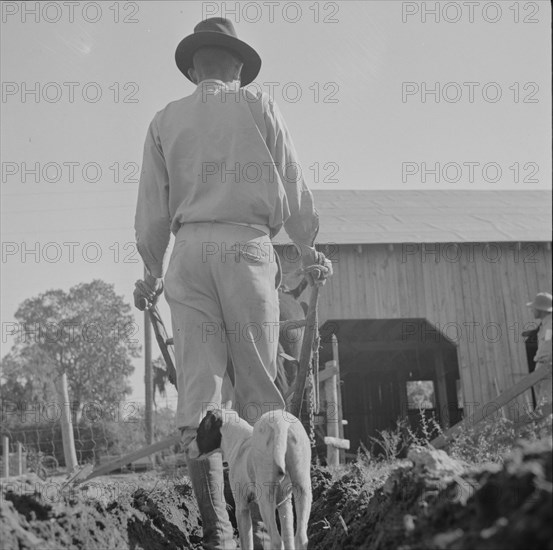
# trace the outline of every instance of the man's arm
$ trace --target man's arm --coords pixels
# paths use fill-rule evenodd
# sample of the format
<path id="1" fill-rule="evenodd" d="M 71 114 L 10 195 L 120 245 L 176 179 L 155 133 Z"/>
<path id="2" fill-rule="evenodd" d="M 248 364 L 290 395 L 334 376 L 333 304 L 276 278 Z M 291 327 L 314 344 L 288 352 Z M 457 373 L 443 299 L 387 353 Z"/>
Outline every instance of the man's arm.
<path id="1" fill-rule="evenodd" d="M 146 282 L 151 286 L 151 282 L 156 279 L 161 279 L 163 275 L 163 260 L 169 242 L 170 234 L 169 193 L 169 179 L 157 128 L 155 117 L 148 130 L 145 142 L 135 221 L 135 227 L 137 247 L 150 276 Z"/>
<path id="2" fill-rule="evenodd" d="M 325 256 L 314 248 L 314 242 L 319 230 L 319 216 L 314 206 L 313 195 L 305 183 L 295 148 L 285 121 L 276 104 L 270 98 L 267 103 L 265 114 L 268 131 L 267 144 L 272 156 L 286 193 L 290 215 L 284 223 L 285 230 L 298 249 L 301 255 L 301 264 L 305 268 L 317 265 L 322 267 L 304 272 L 310 284 L 317 282 L 324 284 L 324 280 L 333 274 L 332 264 Z"/>
<path id="3" fill-rule="evenodd" d="M 285 231 L 303 254 L 309 252 L 312 248 L 319 229 L 319 217 L 314 205 L 313 197 L 304 180 L 296 151 L 290 133 L 277 105 L 272 100 L 268 100 L 266 116 L 268 124 L 268 145 L 286 193 L 290 215 L 284 224 Z"/>

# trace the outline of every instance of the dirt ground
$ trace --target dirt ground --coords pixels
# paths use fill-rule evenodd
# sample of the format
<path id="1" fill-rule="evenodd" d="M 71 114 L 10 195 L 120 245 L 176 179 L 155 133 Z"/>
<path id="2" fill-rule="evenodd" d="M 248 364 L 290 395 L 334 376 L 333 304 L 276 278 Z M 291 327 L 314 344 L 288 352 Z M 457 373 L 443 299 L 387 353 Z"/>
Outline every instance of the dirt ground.
<path id="1" fill-rule="evenodd" d="M 449 549 L 454 550 L 528 550 L 553 549 L 552 454 L 550 440 L 535 444 L 523 444 L 514 451 L 503 465 L 490 464 L 471 470 L 451 460 L 443 453 L 444 460 L 432 460 L 432 455 L 423 456 L 420 463 L 405 462 L 387 475 L 385 468 L 380 475 L 371 475 L 371 466 L 354 468 L 339 480 L 332 483 L 328 474 L 318 471 L 315 486 L 315 502 L 312 510 L 310 534 L 311 547 L 320 550 L 378 549 L 387 550 Z"/>
<path id="2" fill-rule="evenodd" d="M 177 482 L 164 480 L 153 474 L 127 475 L 98 478 L 80 487 L 62 489 L 62 479 L 42 481 L 35 476 L 26 477 L 22 482 L 3 483 L 0 522 L 1 550 L 23 549 L 50 550 L 68 549 L 105 550 L 111 549 L 156 550 L 174 548 L 201 548 L 201 532 L 199 512 L 187 478 Z"/>
<path id="3" fill-rule="evenodd" d="M 550 440 L 518 446 L 503 465 L 489 464 L 470 470 L 444 454 L 415 449 L 406 460 L 385 467 L 360 460 L 339 475 L 322 468 L 313 468 L 314 501 L 309 532 L 310 548 L 317 550 L 343 549 L 402 550 L 429 549 L 473 550 L 512 549 L 528 550 L 553 549 L 552 524 L 552 446 Z M 3 481 L 0 513 L 0 546 L 3 550 L 22 549 L 48 550 L 69 549 L 103 550 L 114 549 L 148 550 L 201 548 L 201 522 L 188 479 L 168 479 L 153 472 L 140 475 L 122 475 L 98 478 L 81 487 L 61 489 L 62 479 L 42 481 L 31 476 Z"/>

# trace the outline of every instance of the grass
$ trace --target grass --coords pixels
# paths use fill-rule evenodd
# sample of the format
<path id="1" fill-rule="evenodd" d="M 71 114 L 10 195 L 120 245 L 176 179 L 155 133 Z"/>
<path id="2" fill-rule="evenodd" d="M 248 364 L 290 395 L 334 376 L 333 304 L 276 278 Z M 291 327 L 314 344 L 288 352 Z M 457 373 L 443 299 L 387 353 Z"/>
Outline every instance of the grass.
<path id="1" fill-rule="evenodd" d="M 479 464 L 485 462 L 502 463 L 506 454 L 512 450 L 520 440 L 533 441 L 552 437 L 552 415 L 543 417 L 539 407 L 533 413 L 535 420 L 529 418 L 524 422 L 517 423 L 502 416 L 499 412 L 475 425 L 466 425 L 444 449 L 451 457 L 469 464 Z M 372 453 L 363 444 L 359 450 L 357 462 L 366 462 L 366 457 L 376 458 L 380 454 L 380 461 L 393 462 L 406 455 L 408 449 L 412 446 L 430 447 L 433 439 L 438 435 L 442 435 L 444 431 L 434 417 L 428 417 L 420 410 L 419 429 L 416 433 L 410 426 L 407 419 L 399 419 L 393 429 L 379 431 L 377 437 L 370 437 Z"/>

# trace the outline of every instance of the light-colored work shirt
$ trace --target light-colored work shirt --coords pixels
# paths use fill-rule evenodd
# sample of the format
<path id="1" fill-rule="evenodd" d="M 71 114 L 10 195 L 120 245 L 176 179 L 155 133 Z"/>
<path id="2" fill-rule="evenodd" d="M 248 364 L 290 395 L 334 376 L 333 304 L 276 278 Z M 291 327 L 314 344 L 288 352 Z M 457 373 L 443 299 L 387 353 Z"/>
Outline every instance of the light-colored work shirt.
<path id="1" fill-rule="evenodd" d="M 552 339 L 553 335 L 552 328 L 552 315 L 550 312 L 548 315 L 542 318 L 538 331 L 537 338 L 538 348 L 534 360 L 537 363 L 551 364 L 552 360 Z"/>
<path id="2" fill-rule="evenodd" d="M 191 95 L 170 103 L 156 114 L 149 127 L 145 144 L 135 220 L 136 237 L 138 250 L 150 274 L 158 278 L 163 276 L 163 261 L 171 233 L 177 233 L 182 224 L 193 222 L 232 222 L 266 227 L 272 238 L 283 226 L 294 243 L 312 246 L 319 227 L 318 214 L 314 207 L 312 194 L 306 185 L 288 129 L 274 101 L 265 93 L 255 94 L 243 88 L 229 86 L 218 80 L 203 80 Z"/>

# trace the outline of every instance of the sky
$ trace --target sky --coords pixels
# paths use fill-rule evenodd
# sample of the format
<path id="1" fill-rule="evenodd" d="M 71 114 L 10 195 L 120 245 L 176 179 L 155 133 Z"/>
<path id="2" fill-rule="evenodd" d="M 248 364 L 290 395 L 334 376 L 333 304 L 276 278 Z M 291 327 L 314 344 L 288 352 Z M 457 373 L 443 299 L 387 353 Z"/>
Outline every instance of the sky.
<path id="1" fill-rule="evenodd" d="M 1 231 L 2 249 L 1 282 L 2 356 L 9 351 L 15 311 L 23 300 L 51 289 L 64 289 L 99 277 L 111 284 L 131 304 L 133 288 L 143 269 L 134 246 L 134 214 L 145 133 L 153 115 L 171 101 L 192 93 L 195 87 L 178 70 L 173 59 L 176 45 L 201 19 L 216 15 L 230 18 L 240 38 L 255 47 L 264 62 L 253 87 L 271 94 L 283 113 L 294 140 L 307 184 L 313 189 L 551 189 L 551 11 L 550 2 L 418 2 L 386 1 L 320 2 L 305 0 L 298 2 L 42 2 L 2 2 L 1 43 Z M 143 359 L 136 359 L 131 400 L 143 401 Z M 159 307 L 168 328 L 171 316 L 164 300 Z M 166 403 L 173 405 L 177 395 L 170 391 Z M 142 328 L 143 314 L 136 312 L 136 323 Z"/>

